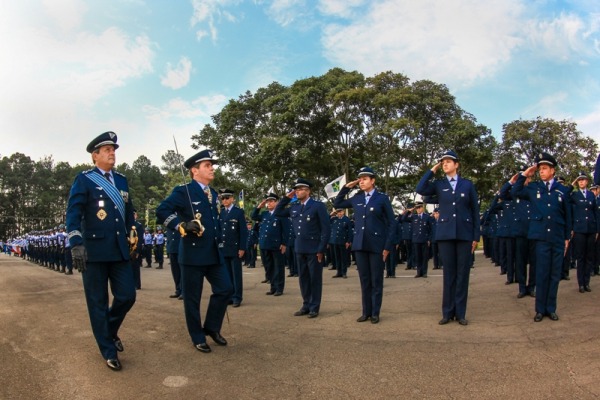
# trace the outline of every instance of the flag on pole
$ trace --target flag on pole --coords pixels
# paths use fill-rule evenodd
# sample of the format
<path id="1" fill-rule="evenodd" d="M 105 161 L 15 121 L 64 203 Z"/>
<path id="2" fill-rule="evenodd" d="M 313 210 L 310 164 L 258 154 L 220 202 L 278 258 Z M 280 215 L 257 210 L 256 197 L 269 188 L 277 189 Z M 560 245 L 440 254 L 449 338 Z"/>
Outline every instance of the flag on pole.
<path id="1" fill-rule="evenodd" d="M 242 189 L 243 190 L 239 193 L 238 200 L 238 204 L 241 209 L 244 209 L 244 190 Z"/>
<path id="2" fill-rule="evenodd" d="M 329 199 L 336 197 L 337 195 L 340 191 L 342 187 L 346 184 L 346 180 L 345 175 L 342 175 L 326 185 L 325 190 L 326 194 Z"/>

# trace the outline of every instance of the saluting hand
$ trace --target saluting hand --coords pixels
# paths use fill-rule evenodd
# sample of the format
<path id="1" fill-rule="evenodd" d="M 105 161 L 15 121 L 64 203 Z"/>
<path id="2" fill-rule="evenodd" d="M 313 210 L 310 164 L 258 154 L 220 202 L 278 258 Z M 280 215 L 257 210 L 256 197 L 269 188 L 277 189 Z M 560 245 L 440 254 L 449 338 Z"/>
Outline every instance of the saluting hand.
<path id="1" fill-rule="evenodd" d="M 535 173 L 537 170 L 537 165 L 532 165 L 523 172 L 523 175 L 527 177 L 532 177 Z"/>
<path id="2" fill-rule="evenodd" d="M 262 200 L 258 205 L 257 208 L 259 209 L 264 207 L 266 203 L 266 199 Z"/>
<path id="3" fill-rule="evenodd" d="M 292 189 L 291 191 L 286 194 L 286 198 L 287 197 L 291 199 L 294 197 L 295 193 L 295 189 Z"/>
<path id="4" fill-rule="evenodd" d="M 441 160 L 440 162 L 439 162 L 432 167 L 431 170 L 434 174 L 435 173 L 438 171 L 442 164 Z"/>
<path id="5" fill-rule="evenodd" d="M 512 184 L 515 184 L 517 180 L 520 175 L 520 172 L 517 173 L 511 177 L 510 181 L 508 181 Z"/>
<path id="6" fill-rule="evenodd" d="M 354 188 L 355 186 L 359 184 L 360 180 L 361 179 L 356 179 L 356 180 L 349 182 L 344 186 L 350 189 Z"/>

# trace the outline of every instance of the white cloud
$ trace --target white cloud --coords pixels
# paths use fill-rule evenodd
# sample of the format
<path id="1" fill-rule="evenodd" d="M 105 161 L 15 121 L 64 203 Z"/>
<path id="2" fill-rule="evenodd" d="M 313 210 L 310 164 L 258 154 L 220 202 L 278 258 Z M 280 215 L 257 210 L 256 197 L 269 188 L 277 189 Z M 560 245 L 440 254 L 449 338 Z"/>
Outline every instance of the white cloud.
<path id="1" fill-rule="evenodd" d="M 192 63 L 188 57 L 182 57 L 174 69 L 170 62 L 167 65 L 167 71 L 165 75 L 161 79 L 161 84 L 172 89 L 179 89 L 183 87 L 187 86 L 190 80 L 190 75 L 192 67 Z"/>
<path id="2" fill-rule="evenodd" d="M 208 25 L 208 30 L 205 28 L 199 28 L 196 32 L 196 39 L 201 40 L 205 37 L 209 36 L 213 42 L 216 42 L 218 38 L 217 24 L 223 19 L 229 22 L 235 22 L 237 19 L 234 14 L 226 10 L 229 7 L 235 6 L 244 0 L 192 0 L 193 12 L 190 22 L 192 28 L 198 25 Z"/>
<path id="3" fill-rule="evenodd" d="M 180 98 L 176 98 L 172 99 L 161 107 L 157 107 L 149 105 L 144 106 L 143 110 L 149 120 L 186 119 L 195 119 L 202 118 L 209 122 L 209 117 L 217 113 L 221 110 L 228 100 L 226 96 L 218 94 L 210 96 L 201 96 L 191 101 L 187 101 Z"/>
<path id="4" fill-rule="evenodd" d="M 94 107 L 114 90 L 152 71 L 153 45 L 146 35 L 130 36 L 117 27 L 108 27 L 98 33 L 76 29 L 86 27 L 76 22 L 83 19 L 84 8 L 70 10 L 74 13 L 55 25 L 49 24 L 44 8 L 34 8 L 21 2 L 4 2 L 0 16 L 0 36 L 4 39 L 0 51 L 0 93 L 0 127 L 18 140 L 2 148 L 2 154 L 18 151 L 37 156 L 41 151 L 55 154 L 55 159 L 65 159 L 60 154 L 78 154 L 83 150 L 81 135 L 114 129 L 98 116 Z M 66 35 L 65 28 L 70 30 Z"/>
<path id="5" fill-rule="evenodd" d="M 356 8 L 365 4 L 367 0 L 320 0 L 318 6 L 318 10 L 323 14 L 329 16 L 344 18 L 348 18 L 353 16 Z"/>
<path id="6" fill-rule="evenodd" d="M 518 35 L 523 8 L 519 0 L 510 0 L 499 2 L 482 2 L 478 0 L 459 0 L 448 2 L 432 0 L 413 1 L 409 0 L 383 0 L 372 2 L 370 8 L 347 24 L 329 24 L 324 29 L 322 40 L 325 55 L 330 61 L 347 69 L 357 69 L 370 75 L 385 70 L 403 72 L 413 79 L 428 79 L 458 85 L 469 85 L 478 80 L 491 76 L 509 60 L 512 52 L 520 43 Z"/>
<path id="7" fill-rule="evenodd" d="M 527 37 L 531 47 L 548 58 L 555 60 L 567 61 L 578 55 L 586 56 L 593 55 L 594 51 L 598 56 L 597 40 L 593 38 L 598 32 L 598 27 L 597 16 L 589 22 L 574 14 L 562 13 L 556 18 L 551 20 L 531 20 L 525 25 L 524 36 Z M 595 43 L 597 46 L 590 46 L 590 43 Z"/>
<path id="8" fill-rule="evenodd" d="M 83 19 L 83 15 L 86 10 L 85 2 L 80 0 L 42 0 L 42 4 L 45 12 L 57 26 L 61 30 L 66 33 L 80 27 Z"/>
<path id="9" fill-rule="evenodd" d="M 591 137 L 600 143 L 600 103 L 597 103 L 594 108 L 591 112 L 585 115 L 575 118 L 579 130 L 585 135 Z"/>
<path id="10" fill-rule="evenodd" d="M 523 117 L 528 119 L 531 118 L 535 118 L 538 116 L 546 117 L 556 119 L 562 119 L 566 118 L 563 110 L 564 110 L 570 95 L 565 91 L 559 91 L 542 97 L 537 103 L 526 108 L 523 112 Z"/>

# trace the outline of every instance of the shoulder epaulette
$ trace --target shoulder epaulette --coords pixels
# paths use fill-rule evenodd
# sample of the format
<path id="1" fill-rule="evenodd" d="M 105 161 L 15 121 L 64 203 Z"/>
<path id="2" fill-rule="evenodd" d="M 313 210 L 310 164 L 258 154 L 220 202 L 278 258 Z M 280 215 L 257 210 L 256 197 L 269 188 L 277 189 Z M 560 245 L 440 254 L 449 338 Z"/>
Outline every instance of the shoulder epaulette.
<path id="1" fill-rule="evenodd" d="M 123 177 L 125 177 L 125 175 L 117 171 L 113 170 L 113 173 Z"/>

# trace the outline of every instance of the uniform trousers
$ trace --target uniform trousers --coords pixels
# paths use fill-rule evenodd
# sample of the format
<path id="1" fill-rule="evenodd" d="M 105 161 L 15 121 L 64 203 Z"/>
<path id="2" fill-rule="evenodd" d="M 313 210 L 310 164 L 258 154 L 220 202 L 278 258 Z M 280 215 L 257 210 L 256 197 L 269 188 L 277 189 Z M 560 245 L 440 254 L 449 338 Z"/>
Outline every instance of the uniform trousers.
<path id="1" fill-rule="evenodd" d="M 136 296 L 131 265 L 129 261 L 120 262 L 86 262 L 86 269 L 82 274 L 84 290 L 93 333 L 101 353 L 104 359 L 117 359 L 117 351 L 113 341 L 127 313 L 135 303 Z M 108 286 L 109 282 L 113 299 L 112 303 L 109 307 Z"/>
<path id="2" fill-rule="evenodd" d="M 224 257 L 224 263 L 227 270 L 229 274 L 233 287 L 233 291 L 232 300 L 234 304 L 240 304 L 243 299 L 243 285 L 242 270 L 241 259 L 238 257 Z"/>
<path id="3" fill-rule="evenodd" d="M 224 266 L 220 264 L 200 266 L 194 265 L 180 264 L 183 274 L 184 310 L 188 332 L 194 344 L 206 343 L 205 334 L 203 328 L 215 332 L 220 332 L 229 301 L 231 300 L 233 289 L 229 275 Z M 203 326 L 200 315 L 200 303 L 202 295 L 204 278 L 211 284 L 212 291 L 206 313 L 206 317 Z"/>
<path id="4" fill-rule="evenodd" d="M 395 248 L 394 250 L 390 252 L 385 262 L 386 277 L 395 276 L 396 268 L 396 267 L 398 263 L 398 253 Z"/>
<path id="5" fill-rule="evenodd" d="M 535 242 L 534 240 L 530 240 L 525 237 L 515 237 L 515 260 L 516 278 L 519 285 L 519 293 L 526 294 L 531 294 L 535 292 L 536 283 Z M 529 270 L 526 268 L 529 264 Z"/>
<path id="6" fill-rule="evenodd" d="M 427 243 L 419 243 L 412 241 L 413 249 L 414 265 L 417 269 L 417 276 L 427 276 L 428 268 L 428 255 L 429 249 Z"/>
<path id="7" fill-rule="evenodd" d="M 472 258 L 471 251 L 472 241 L 450 240 L 438 240 L 440 255 L 443 261 L 443 292 L 442 313 L 444 318 L 450 319 L 454 317 L 458 319 L 465 319 L 470 275 L 470 266 Z"/>
<path id="8" fill-rule="evenodd" d="M 545 241 L 536 240 L 536 294 L 535 309 L 537 313 L 547 314 L 556 312 L 558 287 L 561 277 L 561 270 L 564 258 L 564 242 L 558 242 L 554 243 Z"/>
<path id="9" fill-rule="evenodd" d="M 175 294 L 180 295 L 182 294 L 181 273 L 181 269 L 178 260 L 178 253 L 169 253 L 168 256 L 169 256 L 171 271 L 175 286 Z"/>
<path id="10" fill-rule="evenodd" d="M 156 244 L 154 248 L 154 253 L 156 262 L 159 264 L 159 267 L 162 267 L 164 260 L 164 244 Z"/>
<path id="11" fill-rule="evenodd" d="M 356 260 L 361 287 L 362 307 L 362 316 L 372 317 L 379 316 L 382 304 L 383 290 L 383 272 L 385 264 L 383 258 L 382 253 L 378 253 L 363 251 L 355 251 Z"/>
<path id="12" fill-rule="evenodd" d="M 573 254 L 576 261 L 578 286 L 589 286 L 591 273 L 594 267 L 595 245 L 595 233 L 579 233 L 575 232 L 571 242 L 574 246 Z"/>
<path id="13" fill-rule="evenodd" d="M 140 270 L 142 263 L 142 258 L 141 253 L 136 252 L 135 254 L 135 258 L 132 258 L 131 262 L 132 266 L 134 285 L 136 289 L 141 289 L 141 275 Z"/>
<path id="14" fill-rule="evenodd" d="M 300 289 L 303 301 L 302 311 L 314 312 L 318 313 L 320 309 L 322 289 L 323 263 L 318 261 L 316 253 L 296 253 L 296 261 L 298 269 Z"/>
<path id="15" fill-rule="evenodd" d="M 345 246 L 345 244 L 332 244 L 334 255 L 335 265 L 337 272 L 336 276 L 344 276 L 347 274 L 347 270 L 349 263 L 349 256 L 348 251 Z"/>

